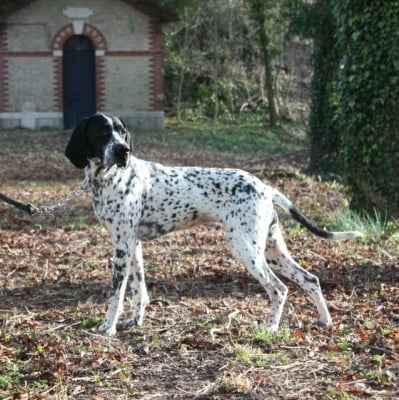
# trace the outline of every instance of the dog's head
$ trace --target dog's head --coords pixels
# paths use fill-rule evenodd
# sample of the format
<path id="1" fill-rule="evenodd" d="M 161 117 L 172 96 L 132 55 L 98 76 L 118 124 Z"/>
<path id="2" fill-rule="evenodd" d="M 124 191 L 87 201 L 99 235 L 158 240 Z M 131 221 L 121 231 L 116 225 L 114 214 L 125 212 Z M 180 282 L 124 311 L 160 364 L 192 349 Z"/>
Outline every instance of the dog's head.
<path id="1" fill-rule="evenodd" d="M 74 130 L 65 150 L 66 157 L 78 168 L 85 168 L 91 159 L 101 166 L 107 168 L 117 165 L 119 167 L 126 167 L 129 158 L 129 154 L 132 150 L 132 141 L 126 125 L 121 119 L 117 117 L 100 113 L 84 118 Z"/>

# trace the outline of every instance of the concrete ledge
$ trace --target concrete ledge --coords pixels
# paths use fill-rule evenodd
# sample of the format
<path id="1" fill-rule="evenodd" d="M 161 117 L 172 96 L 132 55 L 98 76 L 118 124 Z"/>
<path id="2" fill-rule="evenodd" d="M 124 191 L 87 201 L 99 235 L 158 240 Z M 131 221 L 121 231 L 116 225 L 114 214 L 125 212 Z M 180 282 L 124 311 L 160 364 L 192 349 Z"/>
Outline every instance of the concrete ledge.
<path id="1" fill-rule="evenodd" d="M 0 114 L 0 129 L 25 128 L 34 130 L 47 127 L 51 128 L 62 129 L 63 125 L 63 114 L 59 112 L 4 112 Z"/>
<path id="2" fill-rule="evenodd" d="M 0 114 L 0 129 L 26 128 L 32 130 L 49 127 L 47 128 L 63 129 L 63 112 L 4 112 Z M 126 123 L 131 131 L 151 132 L 160 132 L 164 130 L 164 111 L 114 111 L 110 112 L 106 111 L 107 113 L 116 115 L 122 118 Z"/>

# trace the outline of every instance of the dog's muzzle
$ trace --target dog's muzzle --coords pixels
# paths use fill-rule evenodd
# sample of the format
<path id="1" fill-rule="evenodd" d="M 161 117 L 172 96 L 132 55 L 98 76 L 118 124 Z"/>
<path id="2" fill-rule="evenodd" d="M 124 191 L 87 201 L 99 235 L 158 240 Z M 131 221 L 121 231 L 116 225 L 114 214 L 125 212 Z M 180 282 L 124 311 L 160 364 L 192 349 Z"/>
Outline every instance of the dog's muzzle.
<path id="1" fill-rule="evenodd" d="M 113 152 L 113 156 L 115 163 L 118 167 L 126 167 L 129 159 L 130 147 L 126 144 L 119 143 L 114 146 Z"/>

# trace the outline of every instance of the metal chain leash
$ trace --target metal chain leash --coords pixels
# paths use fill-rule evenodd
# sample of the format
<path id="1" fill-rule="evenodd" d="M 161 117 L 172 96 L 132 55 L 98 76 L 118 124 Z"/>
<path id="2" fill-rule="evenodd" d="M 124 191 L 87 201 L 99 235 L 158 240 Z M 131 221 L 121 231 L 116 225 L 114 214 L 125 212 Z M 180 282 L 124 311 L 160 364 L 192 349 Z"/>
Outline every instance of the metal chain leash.
<path id="1" fill-rule="evenodd" d="M 31 214 L 49 214 L 53 213 L 56 209 L 64 207 L 67 204 L 74 199 L 79 198 L 84 196 L 84 194 L 90 190 L 90 182 L 88 177 L 86 176 L 84 180 L 81 183 L 79 187 L 64 197 L 49 205 L 44 205 L 36 207 L 30 204 L 31 210 Z"/>

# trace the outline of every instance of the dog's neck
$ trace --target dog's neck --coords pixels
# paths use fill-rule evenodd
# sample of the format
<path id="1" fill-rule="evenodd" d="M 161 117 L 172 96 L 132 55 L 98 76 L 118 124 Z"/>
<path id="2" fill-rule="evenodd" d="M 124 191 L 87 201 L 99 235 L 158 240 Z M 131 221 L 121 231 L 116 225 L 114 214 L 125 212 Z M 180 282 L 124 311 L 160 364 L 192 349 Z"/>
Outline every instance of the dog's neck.
<path id="1" fill-rule="evenodd" d="M 136 159 L 134 156 L 130 155 L 125 167 L 118 167 L 116 164 L 109 167 L 102 166 L 101 160 L 98 158 L 89 159 L 89 163 L 85 169 L 85 175 L 88 179 L 91 186 L 103 185 L 105 181 L 110 181 L 108 180 L 116 181 L 118 176 L 124 173 L 128 169 L 132 169 Z"/>

